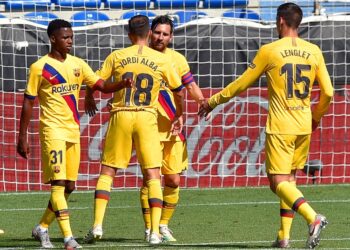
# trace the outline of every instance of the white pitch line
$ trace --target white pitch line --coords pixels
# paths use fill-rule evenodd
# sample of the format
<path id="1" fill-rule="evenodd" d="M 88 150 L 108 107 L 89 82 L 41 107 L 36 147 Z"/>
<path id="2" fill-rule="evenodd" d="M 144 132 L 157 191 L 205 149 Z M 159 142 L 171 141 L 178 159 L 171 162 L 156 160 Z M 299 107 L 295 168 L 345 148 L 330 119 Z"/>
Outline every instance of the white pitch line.
<path id="1" fill-rule="evenodd" d="M 178 207 L 192 207 L 213 206 L 219 206 L 252 205 L 262 205 L 279 204 L 279 201 L 249 201 L 245 202 L 236 202 L 214 203 L 208 203 L 186 204 L 179 204 Z M 4 208 L 0 209 L 0 212 L 6 212 L 27 211 L 39 211 L 44 209 L 44 207 L 40 207 L 42 208 Z M 350 203 L 350 200 L 319 200 L 317 201 L 309 201 L 309 203 Z M 139 205 L 133 205 L 129 206 L 109 206 L 108 209 L 122 209 L 139 208 Z M 91 207 L 72 207 L 68 208 L 71 210 L 83 210 L 92 209 L 93 207 L 93 203 L 91 203 Z"/>

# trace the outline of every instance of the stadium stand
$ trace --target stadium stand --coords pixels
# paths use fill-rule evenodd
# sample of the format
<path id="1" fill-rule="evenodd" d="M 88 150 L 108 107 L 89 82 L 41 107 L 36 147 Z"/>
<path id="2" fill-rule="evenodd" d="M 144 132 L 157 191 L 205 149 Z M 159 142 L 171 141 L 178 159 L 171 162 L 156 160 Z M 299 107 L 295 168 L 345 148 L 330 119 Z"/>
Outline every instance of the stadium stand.
<path id="1" fill-rule="evenodd" d="M 198 7 L 199 3 L 199 0 L 155 0 L 155 7 L 158 8 L 194 8 Z"/>
<path id="2" fill-rule="evenodd" d="M 339 13 L 350 13 L 350 1 L 344 2 L 346 1 L 333 1 L 331 2 L 321 2 L 320 4 L 321 10 L 321 14 L 334 14 Z"/>
<path id="3" fill-rule="evenodd" d="M 100 22 L 110 20 L 109 16 L 106 14 L 101 12 L 95 11 L 79 11 L 81 12 L 77 12 L 71 16 L 71 20 L 72 26 L 76 27 L 77 26 L 84 26 L 89 25 Z"/>
<path id="4" fill-rule="evenodd" d="M 119 18 L 122 19 L 129 19 L 134 16 L 137 15 L 143 15 L 148 16 L 151 21 L 156 15 L 154 12 L 146 10 L 130 10 L 130 11 L 123 13 L 121 17 Z"/>
<path id="5" fill-rule="evenodd" d="M 52 0 L 52 1 L 56 6 L 63 7 L 81 7 L 96 8 L 100 8 L 101 4 L 101 0 Z"/>
<path id="6" fill-rule="evenodd" d="M 5 5 L 5 9 L 8 11 L 14 10 L 37 9 L 44 8 L 48 9 L 51 5 L 51 0 L 6 0 L 8 1 L 4 1 Z"/>
<path id="7" fill-rule="evenodd" d="M 8 18 L 4 15 L 0 14 L 0 18 Z"/>
<path id="8" fill-rule="evenodd" d="M 105 0 L 105 7 L 109 8 L 128 9 L 132 8 L 137 9 L 147 8 L 151 6 L 150 5 L 151 1 L 149 0 Z"/>
<path id="9" fill-rule="evenodd" d="M 233 18 L 238 18 L 256 20 L 260 20 L 260 18 L 259 14 L 251 10 L 247 9 L 234 9 L 230 10 L 227 10 L 222 13 L 222 17 Z"/>
<path id="10" fill-rule="evenodd" d="M 183 11 L 178 11 L 174 12 L 173 19 L 174 17 L 174 25 L 177 26 L 193 20 L 201 18 L 207 16 L 207 13 L 203 11 L 189 10 L 181 10 Z"/>
<path id="11" fill-rule="evenodd" d="M 204 8 L 232 8 L 236 6 L 245 7 L 248 5 L 248 0 L 204 0 Z"/>
<path id="12" fill-rule="evenodd" d="M 58 16 L 52 13 L 48 12 L 30 12 L 26 14 L 25 13 L 24 18 L 27 20 L 40 24 L 45 25 L 47 26 L 50 21 L 54 19 L 58 18 Z"/>

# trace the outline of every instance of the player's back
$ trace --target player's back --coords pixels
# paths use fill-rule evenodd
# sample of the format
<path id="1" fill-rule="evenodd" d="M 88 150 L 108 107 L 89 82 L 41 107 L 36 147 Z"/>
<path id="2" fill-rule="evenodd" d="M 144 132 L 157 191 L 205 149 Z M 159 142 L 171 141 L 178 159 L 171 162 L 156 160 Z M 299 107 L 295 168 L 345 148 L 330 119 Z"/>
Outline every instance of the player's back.
<path id="1" fill-rule="evenodd" d="M 167 56 L 146 46 L 134 45 L 127 48 L 115 51 L 108 57 L 98 73 L 103 79 L 108 79 L 111 75 L 118 81 L 124 78 L 133 78 L 135 83 L 135 88 L 128 88 L 115 92 L 112 106 L 113 106 L 112 110 L 124 107 L 136 108 L 137 107 L 148 107 L 157 108 L 157 100 L 161 84 L 163 80 L 170 78 L 170 88 L 175 89 L 181 85 L 180 79 L 172 68 Z"/>
<path id="2" fill-rule="evenodd" d="M 320 64 L 324 63 L 322 53 L 317 46 L 299 38 L 285 37 L 262 47 L 260 53 L 264 55 L 260 57 L 268 62 L 265 71 L 268 83 L 269 107 L 269 111 L 267 123 L 267 133 L 292 134 L 307 134 L 311 133 L 311 116 L 310 98 L 312 87 L 319 69 Z"/>

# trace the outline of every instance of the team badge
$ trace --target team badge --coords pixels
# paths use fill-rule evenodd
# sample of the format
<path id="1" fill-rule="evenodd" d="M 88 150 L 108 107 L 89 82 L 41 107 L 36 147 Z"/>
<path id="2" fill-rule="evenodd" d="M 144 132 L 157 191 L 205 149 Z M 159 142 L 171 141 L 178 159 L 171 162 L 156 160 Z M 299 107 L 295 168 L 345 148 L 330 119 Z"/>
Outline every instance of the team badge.
<path id="1" fill-rule="evenodd" d="M 73 68 L 73 72 L 75 76 L 75 77 L 79 77 L 80 75 L 80 69 L 79 68 L 75 68 L 74 70 Z"/>
<path id="2" fill-rule="evenodd" d="M 54 173 L 59 173 L 60 171 L 60 166 L 54 166 L 53 169 Z"/>

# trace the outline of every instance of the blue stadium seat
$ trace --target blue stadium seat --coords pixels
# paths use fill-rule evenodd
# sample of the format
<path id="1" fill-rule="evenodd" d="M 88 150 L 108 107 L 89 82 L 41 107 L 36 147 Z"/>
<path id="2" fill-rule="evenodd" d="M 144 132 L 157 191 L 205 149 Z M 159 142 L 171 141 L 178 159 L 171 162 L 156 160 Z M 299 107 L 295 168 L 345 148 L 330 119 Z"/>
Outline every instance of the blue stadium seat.
<path id="1" fill-rule="evenodd" d="M 96 23 L 110 20 L 110 18 L 105 14 L 101 12 L 95 11 L 79 11 L 81 12 L 77 12 L 71 16 L 71 20 L 72 26 L 76 27 L 77 26 L 83 26 L 92 24 Z"/>
<path id="2" fill-rule="evenodd" d="M 58 17 L 58 16 L 52 13 L 48 12 L 31 12 L 24 15 L 24 19 L 40 24 L 45 25 L 47 26 L 51 20 L 59 18 Z"/>
<path id="3" fill-rule="evenodd" d="M 0 18 L 8 18 L 4 15 L 0 14 Z"/>
<path id="4" fill-rule="evenodd" d="M 101 5 L 101 0 L 53 0 L 53 3 L 60 7 L 84 7 L 99 8 Z"/>
<path id="5" fill-rule="evenodd" d="M 131 8 L 137 9 L 148 8 L 150 5 L 151 0 L 105 0 L 105 6 L 108 8 L 128 9 L 133 9 Z"/>
<path id="6" fill-rule="evenodd" d="M 155 16 L 156 18 L 156 14 L 154 12 L 146 10 L 130 10 L 130 11 L 123 13 L 120 19 L 129 19 L 134 16 L 137 15 L 143 15 L 148 16 L 151 21 Z"/>
<path id="7" fill-rule="evenodd" d="M 224 17 L 233 18 L 250 19 L 255 20 L 260 20 L 260 18 L 259 14 L 251 10 L 247 9 L 231 9 L 233 10 L 228 10 L 224 12 L 223 12 L 222 16 Z"/>
<path id="8" fill-rule="evenodd" d="M 188 11 L 178 11 L 174 12 L 174 25 L 177 26 L 193 20 L 199 19 L 199 18 L 207 16 L 207 13 L 206 13 L 202 11 L 190 10 L 186 10 Z"/>
<path id="9" fill-rule="evenodd" d="M 282 0 L 261 0 L 260 2 L 259 0 L 260 8 L 260 14 L 261 20 L 265 21 L 274 22 L 276 21 L 276 15 L 278 6 L 286 2 Z M 303 15 L 304 17 L 311 16 L 313 15 L 314 9 L 314 0 L 297 0 L 293 2 L 299 5 L 303 11 Z"/>
<path id="10" fill-rule="evenodd" d="M 198 7 L 199 3 L 199 0 L 155 0 L 155 7 L 164 8 L 194 8 Z"/>
<path id="11" fill-rule="evenodd" d="M 248 4 L 248 0 L 204 0 L 204 8 L 232 8 L 238 6 L 242 7 L 246 7 Z"/>
<path id="12" fill-rule="evenodd" d="M 327 14 L 346 13 L 350 13 L 350 2 L 338 1 L 330 2 L 321 2 L 321 9 L 323 9 L 326 15 Z"/>
<path id="13" fill-rule="evenodd" d="M 5 6 L 6 10 L 17 9 L 21 10 L 24 9 L 31 9 L 44 8 L 48 9 L 51 5 L 51 0 L 8 0 L 7 2 L 6 0 Z"/>

